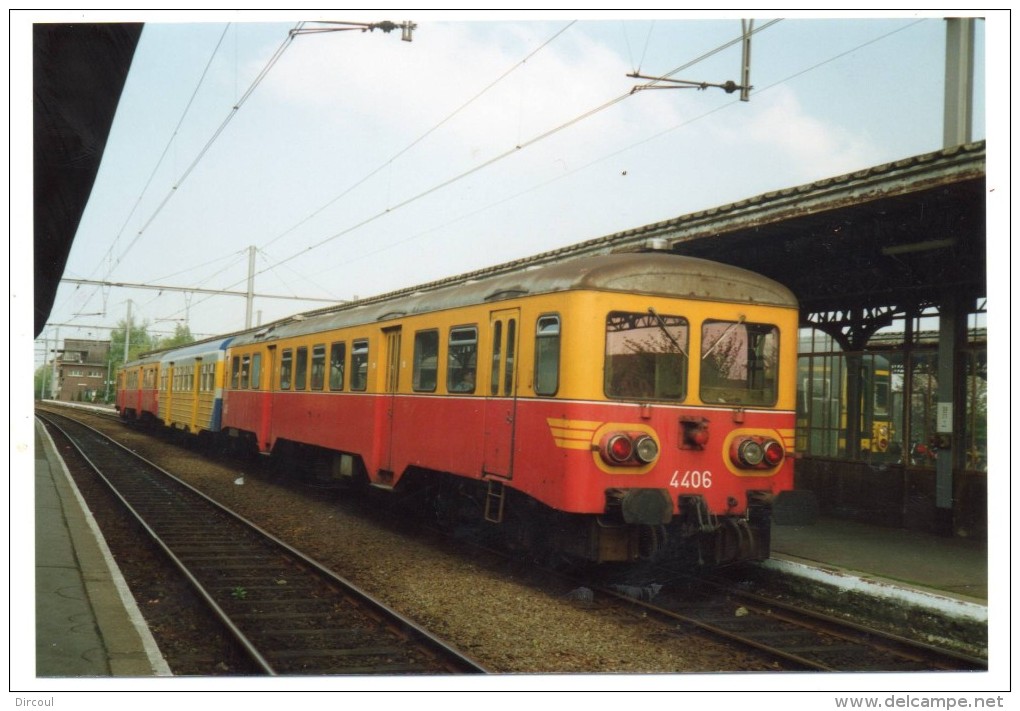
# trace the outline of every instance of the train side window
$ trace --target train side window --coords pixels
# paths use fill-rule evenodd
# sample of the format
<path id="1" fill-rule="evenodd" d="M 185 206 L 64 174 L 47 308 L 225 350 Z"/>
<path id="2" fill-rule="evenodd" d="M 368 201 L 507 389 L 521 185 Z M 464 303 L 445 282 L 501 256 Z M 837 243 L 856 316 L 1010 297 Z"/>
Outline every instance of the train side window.
<path id="1" fill-rule="evenodd" d="M 610 312 L 606 319 L 606 339 L 604 387 L 607 396 L 614 398 L 681 400 L 685 399 L 688 364 L 689 324 L 683 316 L 661 315 L 650 309 L 644 312 Z"/>
<path id="2" fill-rule="evenodd" d="M 478 331 L 476 326 L 451 329 L 448 343 L 447 388 L 448 392 L 471 393 L 475 392 L 475 384 L 477 364 L 478 338 Z"/>
<path id="3" fill-rule="evenodd" d="M 558 389 L 558 376 L 560 357 L 560 320 L 558 315 L 539 316 L 536 327 L 534 388 L 537 395 L 555 395 Z"/>
<path id="4" fill-rule="evenodd" d="M 490 385 L 490 394 L 495 397 L 498 393 L 500 377 L 500 364 L 502 349 L 502 321 L 496 321 L 494 325 Z"/>
<path id="5" fill-rule="evenodd" d="M 252 355 L 251 376 L 251 389 L 259 389 L 261 380 L 261 353 L 256 353 Z"/>
<path id="6" fill-rule="evenodd" d="M 367 385 L 369 349 L 369 344 L 368 340 L 358 340 L 352 342 L 351 367 L 351 389 L 361 391 L 366 390 Z"/>
<path id="7" fill-rule="evenodd" d="M 298 347 L 296 353 L 294 386 L 295 390 L 304 390 L 306 385 L 307 369 L 307 363 L 308 351 L 307 347 Z"/>
<path id="8" fill-rule="evenodd" d="M 291 380 L 293 353 L 292 349 L 284 349 L 281 356 L 280 371 L 280 384 L 279 386 L 281 390 L 289 390 L 291 386 Z"/>
<path id="9" fill-rule="evenodd" d="M 503 392 L 505 396 L 513 392 L 513 384 L 515 353 L 516 337 L 516 319 L 509 319 L 507 323 L 506 352 L 506 356 L 504 366 L 504 385 Z"/>
<path id="10" fill-rule="evenodd" d="M 249 389 L 250 360 L 250 355 L 243 355 L 241 359 L 240 388 L 243 389 Z"/>
<path id="11" fill-rule="evenodd" d="M 778 393 L 777 371 L 779 354 L 779 333 L 775 326 L 767 324 L 754 324 L 741 321 L 705 321 L 702 327 L 700 394 L 703 402 L 768 406 L 776 405 Z"/>
<path id="12" fill-rule="evenodd" d="M 439 330 L 429 330 L 415 332 L 412 380 L 412 389 L 421 392 L 434 392 L 437 386 L 438 370 Z"/>
<path id="13" fill-rule="evenodd" d="M 346 357 L 346 342 L 336 342 L 331 344 L 329 386 L 330 390 L 338 391 L 343 389 L 344 385 L 344 372 Z"/>
<path id="14" fill-rule="evenodd" d="M 312 390 L 323 390 L 325 375 L 325 365 L 326 349 L 324 344 L 313 345 L 312 353 L 311 370 L 311 382 L 310 386 Z"/>
<path id="15" fill-rule="evenodd" d="M 239 385 L 240 359 L 239 355 L 232 358 L 231 381 L 231 389 L 238 389 Z"/>

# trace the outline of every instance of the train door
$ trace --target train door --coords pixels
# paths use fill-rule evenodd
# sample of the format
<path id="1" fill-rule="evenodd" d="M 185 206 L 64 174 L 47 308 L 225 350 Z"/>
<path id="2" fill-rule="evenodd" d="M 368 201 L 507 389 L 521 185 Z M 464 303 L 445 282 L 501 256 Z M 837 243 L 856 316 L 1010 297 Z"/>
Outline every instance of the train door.
<path id="1" fill-rule="evenodd" d="M 383 330 L 386 351 L 384 355 L 385 369 L 384 391 L 387 396 L 381 399 L 384 404 L 384 418 L 380 424 L 381 442 L 380 460 L 382 469 L 392 472 L 392 451 L 396 398 L 399 386 L 401 335 L 401 328 L 397 326 Z"/>
<path id="2" fill-rule="evenodd" d="M 168 365 L 166 379 L 166 395 L 165 408 L 163 411 L 163 422 L 165 426 L 170 426 L 172 422 L 172 409 L 174 402 L 174 388 L 176 373 L 175 364 L 171 361 Z"/>
<path id="3" fill-rule="evenodd" d="M 275 367 L 277 346 L 272 344 L 267 346 L 264 370 L 268 375 L 264 386 L 266 395 L 259 397 L 260 406 L 258 431 L 256 436 L 258 440 L 258 449 L 261 453 L 270 451 L 273 440 L 272 428 L 274 403 L 277 384 Z"/>
<path id="4" fill-rule="evenodd" d="M 200 415 L 201 385 L 202 380 L 201 375 L 202 357 L 196 357 L 194 363 L 191 367 L 191 381 L 189 385 L 192 399 L 189 423 L 192 432 L 196 433 L 204 428 L 199 419 Z"/>
<path id="5" fill-rule="evenodd" d="M 490 365 L 487 381 L 483 381 L 486 395 L 484 418 L 484 450 L 483 473 L 508 478 L 512 477 L 513 457 L 513 444 L 516 414 L 518 329 L 520 318 L 519 309 L 504 309 L 490 313 Z"/>

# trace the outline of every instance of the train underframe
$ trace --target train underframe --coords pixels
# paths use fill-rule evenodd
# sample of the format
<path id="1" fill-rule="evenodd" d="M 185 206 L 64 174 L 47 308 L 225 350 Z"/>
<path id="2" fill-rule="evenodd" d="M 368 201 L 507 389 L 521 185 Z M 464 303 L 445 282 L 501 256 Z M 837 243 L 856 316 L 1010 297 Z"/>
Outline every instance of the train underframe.
<path id="1" fill-rule="evenodd" d="M 770 557 L 771 495 L 764 491 L 749 491 L 744 515 L 718 515 L 711 513 L 704 498 L 695 495 L 679 497 L 679 513 L 674 513 L 669 493 L 661 489 L 607 490 L 605 511 L 601 515 L 558 512 L 496 478 L 478 480 L 427 469 L 412 468 L 401 475 L 396 487 L 372 486 L 359 456 L 280 440 L 273 448 L 273 471 L 282 476 L 298 476 L 329 485 L 368 490 L 384 488 L 389 504 L 423 516 L 458 537 L 487 542 L 496 541 L 512 549 L 540 557 L 569 559 L 590 563 L 666 562 L 694 567 L 709 567 Z"/>

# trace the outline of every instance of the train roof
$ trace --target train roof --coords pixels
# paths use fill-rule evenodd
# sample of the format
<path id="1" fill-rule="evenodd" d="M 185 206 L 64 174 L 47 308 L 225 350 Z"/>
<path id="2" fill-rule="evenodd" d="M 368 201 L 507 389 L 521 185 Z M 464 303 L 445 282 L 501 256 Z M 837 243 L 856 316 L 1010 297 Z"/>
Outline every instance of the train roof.
<path id="1" fill-rule="evenodd" d="M 760 304 L 789 308 L 797 308 L 796 298 L 785 286 L 760 275 L 734 266 L 671 253 L 643 252 L 587 256 L 567 261 L 528 267 L 515 272 L 434 287 L 422 287 L 298 315 L 234 336 L 232 346 L 344 327 L 385 321 L 401 317 L 550 293 L 584 290 L 637 293 L 678 298 Z"/>
<path id="2" fill-rule="evenodd" d="M 196 357 L 205 355 L 212 353 L 225 351 L 227 347 L 233 339 L 233 337 L 220 337 L 209 342 L 208 340 L 184 345 L 165 351 L 160 354 L 160 362 L 171 362 L 183 358 Z"/>
<path id="3" fill-rule="evenodd" d="M 120 369 L 131 368 L 153 363 L 168 363 L 183 358 L 194 357 L 225 350 L 232 340 L 233 336 L 227 337 L 219 336 L 212 339 L 206 339 L 193 343 L 147 353 L 138 358 L 122 365 Z"/>

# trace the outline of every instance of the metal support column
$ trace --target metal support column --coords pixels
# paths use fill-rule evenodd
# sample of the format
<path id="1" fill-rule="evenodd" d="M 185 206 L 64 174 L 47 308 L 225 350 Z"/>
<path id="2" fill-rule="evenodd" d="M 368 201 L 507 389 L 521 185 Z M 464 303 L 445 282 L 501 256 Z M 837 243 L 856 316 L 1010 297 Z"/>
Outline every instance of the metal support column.
<path id="1" fill-rule="evenodd" d="M 975 18 L 948 18 L 947 22 L 944 113 L 944 147 L 949 148 L 972 141 L 974 66 Z"/>
<path id="2" fill-rule="evenodd" d="M 963 430 L 966 400 L 959 390 L 963 379 L 958 371 L 960 367 L 958 356 L 964 346 L 966 337 L 967 309 L 964 300 L 957 294 L 950 294 L 944 300 L 940 307 L 938 351 L 938 371 L 936 431 L 940 441 L 936 460 L 935 505 L 935 527 L 937 532 L 943 535 L 954 535 L 954 488 L 956 472 L 960 469 L 959 459 L 964 451 L 965 437 Z"/>

